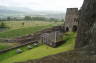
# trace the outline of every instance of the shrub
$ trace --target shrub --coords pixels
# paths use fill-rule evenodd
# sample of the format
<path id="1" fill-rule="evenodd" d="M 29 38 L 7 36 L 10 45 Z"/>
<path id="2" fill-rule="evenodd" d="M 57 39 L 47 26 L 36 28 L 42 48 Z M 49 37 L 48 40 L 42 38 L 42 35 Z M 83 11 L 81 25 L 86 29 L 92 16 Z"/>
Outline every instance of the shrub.
<path id="1" fill-rule="evenodd" d="M 0 24 L 0 28 L 7 28 L 6 24 L 3 22 Z"/>

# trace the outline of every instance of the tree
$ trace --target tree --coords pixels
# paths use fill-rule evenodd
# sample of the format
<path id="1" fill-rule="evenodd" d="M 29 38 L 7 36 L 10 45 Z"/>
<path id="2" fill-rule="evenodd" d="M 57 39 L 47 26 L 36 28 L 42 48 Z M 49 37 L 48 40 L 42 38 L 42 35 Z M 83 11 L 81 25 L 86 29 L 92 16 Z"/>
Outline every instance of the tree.
<path id="1" fill-rule="evenodd" d="M 7 27 L 5 23 L 3 21 L 0 25 L 0 28 L 6 28 Z"/>
<path id="2" fill-rule="evenodd" d="M 32 20 L 31 16 L 25 16 L 25 18 L 23 19 L 28 20 Z"/>
<path id="3" fill-rule="evenodd" d="M 32 17 L 32 20 L 36 20 L 43 21 L 48 20 L 48 19 L 44 17 L 40 17 L 36 16 L 38 17 Z"/>
<path id="4" fill-rule="evenodd" d="M 7 21 L 10 21 L 12 19 L 9 17 L 7 17 Z"/>

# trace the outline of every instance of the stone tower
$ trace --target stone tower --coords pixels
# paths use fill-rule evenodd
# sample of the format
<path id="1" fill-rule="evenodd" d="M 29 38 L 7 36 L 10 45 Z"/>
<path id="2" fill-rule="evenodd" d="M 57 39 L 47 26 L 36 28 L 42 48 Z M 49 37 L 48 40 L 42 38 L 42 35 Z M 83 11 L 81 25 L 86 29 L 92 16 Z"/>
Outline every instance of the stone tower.
<path id="1" fill-rule="evenodd" d="M 69 31 L 70 32 L 74 31 L 73 32 L 77 31 L 78 19 L 78 8 L 67 8 L 65 19 L 65 24 L 64 22 L 65 27 L 65 31 L 68 32 Z"/>

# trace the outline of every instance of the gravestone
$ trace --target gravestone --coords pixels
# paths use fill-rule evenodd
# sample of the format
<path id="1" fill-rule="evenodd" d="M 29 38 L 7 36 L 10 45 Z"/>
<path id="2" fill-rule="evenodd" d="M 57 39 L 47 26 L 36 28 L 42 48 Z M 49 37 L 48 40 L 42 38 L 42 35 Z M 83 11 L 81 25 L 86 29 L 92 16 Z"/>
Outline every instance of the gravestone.
<path id="1" fill-rule="evenodd" d="M 20 49 L 17 49 L 16 52 L 17 53 L 21 53 L 24 52 Z"/>
<path id="2" fill-rule="evenodd" d="M 32 46 L 30 45 L 27 46 L 28 49 L 32 49 Z"/>

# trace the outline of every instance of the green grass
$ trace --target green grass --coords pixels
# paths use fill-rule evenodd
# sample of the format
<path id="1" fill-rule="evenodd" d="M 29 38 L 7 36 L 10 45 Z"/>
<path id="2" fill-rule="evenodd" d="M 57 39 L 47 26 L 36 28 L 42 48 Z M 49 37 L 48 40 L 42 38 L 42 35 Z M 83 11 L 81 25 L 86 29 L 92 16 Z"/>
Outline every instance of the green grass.
<path id="1" fill-rule="evenodd" d="M 18 45 L 17 43 L 10 43 L 0 42 L 0 50 L 1 50 L 11 47 Z"/>
<path id="2" fill-rule="evenodd" d="M 10 47 L 10 46 L 6 44 L 0 43 L 0 50 Z"/>
<path id="3" fill-rule="evenodd" d="M 21 28 L 25 28 L 37 26 L 45 26 L 49 24 L 59 25 L 63 23 L 64 22 L 60 22 L 54 23 L 56 22 L 43 21 L 3 21 L 10 29 L 8 30 L 20 29 Z M 1 21 L 0 21 L 1 24 L 3 22 Z M 23 26 L 22 23 L 25 23 Z"/>
<path id="4" fill-rule="evenodd" d="M 75 41 L 76 33 L 68 33 L 64 36 L 64 40 L 66 40 L 66 43 L 57 48 L 52 48 L 48 46 L 44 45 L 38 47 L 24 52 L 20 54 L 14 55 L 13 53 L 13 56 L 5 58 L 5 59 L 2 59 L 4 60 L 0 62 L 3 63 L 11 63 L 25 61 L 35 59 L 37 59 L 47 56 L 55 54 L 62 52 L 69 51 L 69 50 L 73 50 L 74 49 Z M 12 55 L 13 52 L 10 51 L 9 55 L 8 53 L 6 54 L 4 54 L 4 56 L 11 55 Z M 0 54 L 0 58 L 1 57 L 3 58 L 3 54 L 2 56 Z"/>
<path id="5" fill-rule="evenodd" d="M 48 25 L 44 26 L 37 26 L 25 28 L 18 29 L 6 31 L 7 32 L 0 32 L 0 38 L 15 38 L 21 36 L 28 35 L 26 34 L 31 34 L 40 30 L 42 30 L 46 28 L 52 27 L 54 25 Z"/>
<path id="6" fill-rule="evenodd" d="M 58 23 L 51 22 L 37 21 L 5 21 L 3 22 L 7 24 L 6 25 L 10 28 L 4 31 L 6 32 L 0 32 L 0 38 L 15 38 L 20 36 L 24 36 L 24 35 L 33 33 L 40 30 L 50 27 L 55 26 L 62 24 L 62 22 L 56 22 Z M 22 22 L 26 23 L 24 24 L 26 25 L 22 26 Z M 0 23 L 2 23 L 1 21 Z"/>
<path id="7" fill-rule="evenodd" d="M 5 60 L 3 59 L 7 59 L 15 55 L 19 55 L 16 53 L 16 50 L 19 49 L 23 50 L 23 52 L 24 52 L 29 50 L 27 46 L 28 45 L 18 48 L 11 50 L 5 53 L 0 54 L 0 61 Z M 29 45 L 32 46 L 32 50 L 33 49 L 37 47 L 41 45 L 35 46 L 32 44 Z"/>

